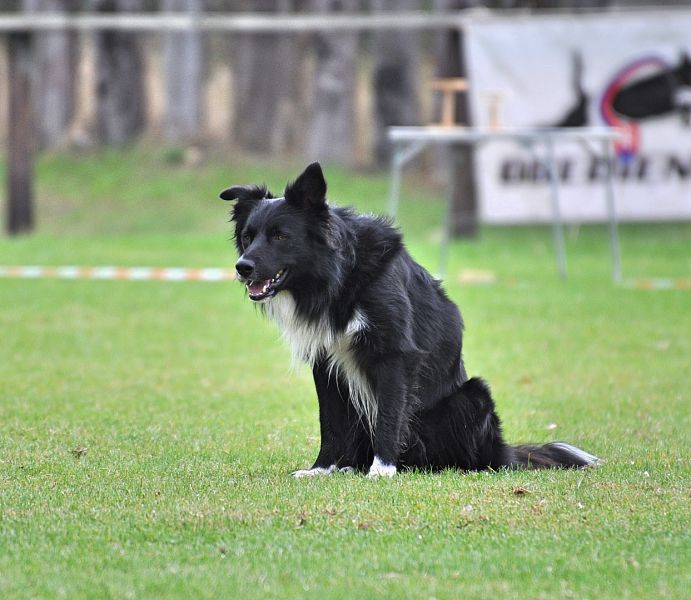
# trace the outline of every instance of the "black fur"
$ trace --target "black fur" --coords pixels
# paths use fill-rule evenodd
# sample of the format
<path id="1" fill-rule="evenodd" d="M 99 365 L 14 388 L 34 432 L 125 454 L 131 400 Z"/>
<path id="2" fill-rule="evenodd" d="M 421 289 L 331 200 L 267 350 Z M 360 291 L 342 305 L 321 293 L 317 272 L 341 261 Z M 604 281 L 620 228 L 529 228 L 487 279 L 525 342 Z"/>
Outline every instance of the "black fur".
<path id="1" fill-rule="evenodd" d="M 377 463 L 399 468 L 438 469 L 453 467 L 467 470 L 521 466 L 540 467 L 578 467 L 595 462 L 572 446 L 510 447 L 503 441 L 500 423 L 487 385 L 479 378 L 468 379 L 462 360 L 462 321 L 460 313 L 435 279 L 409 256 L 399 233 L 386 219 L 360 215 L 349 209 L 329 206 L 326 200 L 326 185 L 319 164 L 313 163 L 276 200 L 264 187 L 232 187 L 220 194 L 223 199 L 237 200 L 232 212 L 238 253 L 238 279 L 247 284 L 251 299 L 262 301 L 264 310 L 281 324 L 311 364 L 319 403 L 321 446 L 313 470 L 331 470 L 344 467 L 368 470 L 377 456 Z M 367 403 L 358 403 L 357 382 L 365 382 Z M 364 405 L 377 411 L 369 423 Z"/>

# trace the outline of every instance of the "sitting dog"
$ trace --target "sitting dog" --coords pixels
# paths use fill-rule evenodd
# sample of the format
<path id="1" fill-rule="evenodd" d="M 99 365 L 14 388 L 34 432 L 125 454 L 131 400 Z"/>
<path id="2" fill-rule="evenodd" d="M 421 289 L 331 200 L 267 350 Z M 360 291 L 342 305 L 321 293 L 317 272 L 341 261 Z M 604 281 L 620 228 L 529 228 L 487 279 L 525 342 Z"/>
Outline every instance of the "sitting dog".
<path id="1" fill-rule="evenodd" d="M 457 306 L 450 301 L 437 280 L 411 258 L 402 243 L 401 234 L 384 218 L 361 215 L 349 209 L 332 206 L 326 201 L 326 183 L 319 163 L 313 163 L 277 198 L 262 186 L 234 186 L 219 194 L 223 200 L 236 200 L 231 216 L 235 229 L 235 241 L 240 257 L 236 264 L 237 277 L 246 287 L 250 300 L 260 304 L 265 314 L 277 324 L 296 358 L 307 362 L 312 369 L 319 405 L 321 447 L 312 468 L 294 472 L 295 477 L 322 475 L 341 470 L 366 471 L 370 477 L 392 476 L 400 469 L 437 470 L 447 468 L 474 470 L 508 467 L 585 467 L 597 463 L 597 457 L 561 441 L 539 446 L 510 446 L 504 442 L 500 424 L 488 386 L 479 378 L 468 378 L 462 359 L 462 319 Z"/>

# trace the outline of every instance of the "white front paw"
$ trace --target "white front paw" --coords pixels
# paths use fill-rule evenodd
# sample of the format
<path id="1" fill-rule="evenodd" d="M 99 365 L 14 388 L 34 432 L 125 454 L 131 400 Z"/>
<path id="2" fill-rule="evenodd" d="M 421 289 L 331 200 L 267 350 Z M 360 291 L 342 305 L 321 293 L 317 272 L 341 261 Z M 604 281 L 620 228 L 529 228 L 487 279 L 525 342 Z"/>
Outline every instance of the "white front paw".
<path id="1" fill-rule="evenodd" d="M 332 473 L 336 470 L 336 465 L 332 465 L 327 468 L 318 467 L 306 470 L 298 470 L 293 472 L 292 475 L 296 478 L 312 477 L 319 476 L 328 475 Z"/>
<path id="2" fill-rule="evenodd" d="M 368 478 L 385 477 L 391 478 L 396 474 L 397 470 L 396 466 L 392 464 L 387 464 L 383 463 L 379 457 L 375 456 L 372 464 L 369 470 L 368 474 Z"/>

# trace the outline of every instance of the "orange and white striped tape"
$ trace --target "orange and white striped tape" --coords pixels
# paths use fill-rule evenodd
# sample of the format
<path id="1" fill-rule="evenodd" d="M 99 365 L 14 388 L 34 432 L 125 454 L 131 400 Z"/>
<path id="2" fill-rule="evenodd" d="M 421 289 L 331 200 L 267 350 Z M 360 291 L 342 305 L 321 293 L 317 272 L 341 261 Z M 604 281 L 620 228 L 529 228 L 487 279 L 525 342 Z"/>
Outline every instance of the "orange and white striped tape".
<path id="1" fill-rule="evenodd" d="M 691 278 L 680 278 L 676 279 L 666 278 L 650 278 L 646 279 L 636 279 L 626 283 L 627 287 L 644 290 L 691 290 Z"/>
<path id="2" fill-rule="evenodd" d="M 59 279 L 124 280 L 131 280 L 144 281 L 148 280 L 165 281 L 197 281 L 216 282 L 227 281 L 235 279 L 235 270 L 222 268 L 149 267 L 127 267 L 105 266 L 89 267 L 67 266 L 0 266 L 0 278 L 43 279 Z"/>
<path id="3" fill-rule="evenodd" d="M 148 280 L 177 282 L 186 281 L 220 282 L 234 280 L 236 276 L 235 269 L 219 268 L 153 267 L 129 267 L 107 266 L 86 267 L 72 266 L 0 266 L 0 278 L 41 279 L 54 279 L 127 280 L 144 281 Z M 691 290 L 691 278 L 640 278 L 625 282 L 624 287 L 643 290 Z M 458 282 L 467 284 L 475 282 L 460 276 Z M 482 279 L 482 283 L 496 283 L 496 278 Z"/>

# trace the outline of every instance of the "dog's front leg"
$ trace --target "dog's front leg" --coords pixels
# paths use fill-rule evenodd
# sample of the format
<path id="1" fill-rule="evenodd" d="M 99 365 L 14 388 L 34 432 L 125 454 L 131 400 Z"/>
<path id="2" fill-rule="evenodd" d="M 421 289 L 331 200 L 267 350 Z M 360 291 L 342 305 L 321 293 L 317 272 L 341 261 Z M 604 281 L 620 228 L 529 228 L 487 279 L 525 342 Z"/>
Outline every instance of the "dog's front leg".
<path id="1" fill-rule="evenodd" d="M 382 362 L 377 365 L 374 375 L 377 410 L 376 427 L 374 445 L 374 458 L 369 470 L 368 477 L 393 477 L 396 473 L 403 440 L 407 430 L 410 407 L 410 400 L 408 396 L 408 385 L 406 381 L 406 369 L 403 357 L 396 357 Z"/>
<path id="2" fill-rule="evenodd" d="M 348 414 L 346 401 L 342 396 L 338 385 L 336 373 L 330 373 L 327 364 L 321 363 L 313 367 L 313 375 L 319 403 L 320 434 L 321 434 L 320 450 L 313 466 L 309 469 L 299 470 L 292 473 L 297 478 L 331 474 L 339 469 L 339 464 L 345 453 L 346 441 L 345 437 L 348 429 Z"/>

